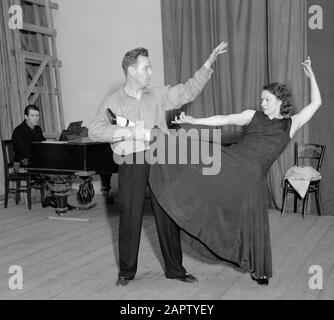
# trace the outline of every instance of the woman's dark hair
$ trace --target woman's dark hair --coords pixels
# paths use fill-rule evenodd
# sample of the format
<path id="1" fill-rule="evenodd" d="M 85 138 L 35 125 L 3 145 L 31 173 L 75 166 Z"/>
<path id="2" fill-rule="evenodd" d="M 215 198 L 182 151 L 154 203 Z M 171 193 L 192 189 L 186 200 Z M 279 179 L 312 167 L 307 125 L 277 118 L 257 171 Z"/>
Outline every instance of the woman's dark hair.
<path id="1" fill-rule="evenodd" d="M 293 108 L 292 97 L 286 85 L 276 82 L 263 86 L 263 90 L 265 90 L 276 96 L 276 98 L 282 102 L 280 109 L 280 112 L 283 117 L 288 117 L 292 114 Z"/>
<path id="2" fill-rule="evenodd" d="M 29 105 L 25 107 L 24 114 L 25 116 L 29 116 L 29 114 L 30 110 L 34 110 L 40 112 L 39 108 L 35 105 Z"/>
<path id="3" fill-rule="evenodd" d="M 122 67 L 126 77 L 128 73 L 128 68 L 132 65 L 136 63 L 137 61 L 138 56 L 142 56 L 147 57 L 149 56 L 148 50 L 144 48 L 140 47 L 127 52 L 124 57 L 122 63 Z"/>

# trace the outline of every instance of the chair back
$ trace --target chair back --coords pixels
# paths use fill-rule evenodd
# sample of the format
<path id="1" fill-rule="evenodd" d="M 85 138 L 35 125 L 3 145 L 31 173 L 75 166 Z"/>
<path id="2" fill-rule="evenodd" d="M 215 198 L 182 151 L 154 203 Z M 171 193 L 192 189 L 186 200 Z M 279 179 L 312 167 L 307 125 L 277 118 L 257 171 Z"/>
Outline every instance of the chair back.
<path id="1" fill-rule="evenodd" d="M 322 163 L 326 148 L 326 145 L 314 144 L 310 143 L 308 144 L 298 145 L 298 143 L 295 143 L 294 147 L 295 163 L 296 166 L 311 166 L 320 172 Z"/>
<path id="2" fill-rule="evenodd" d="M 12 140 L 1 140 L 3 156 L 4 167 L 5 175 L 6 176 L 8 175 L 11 168 L 13 168 L 14 160 L 14 150 Z"/>

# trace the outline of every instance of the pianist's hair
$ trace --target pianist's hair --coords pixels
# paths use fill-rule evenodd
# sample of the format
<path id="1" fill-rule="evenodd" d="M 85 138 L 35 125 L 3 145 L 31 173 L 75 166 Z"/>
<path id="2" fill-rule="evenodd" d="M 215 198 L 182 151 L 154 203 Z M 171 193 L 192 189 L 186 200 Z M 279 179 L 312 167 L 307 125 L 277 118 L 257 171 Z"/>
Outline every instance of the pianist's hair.
<path id="1" fill-rule="evenodd" d="M 291 94 L 289 90 L 286 85 L 276 82 L 272 83 L 264 86 L 263 89 L 270 92 L 272 94 L 276 96 L 276 98 L 282 102 L 280 109 L 280 112 L 283 117 L 287 118 L 291 116 L 293 109 L 293 103 Z"/>
<path id="2" fill-rule="evenodd" d="M 27 116 L 29 115 L 30 110 L 34 110 L 40 112 L 39 108 L 35 105 L 31 105 L 33 104 L 26 106 L 24 111 L 24 115 Z"/>
<path id="3" fill-rule="evenodd" d="M 150 57 L 147 49 L 140 47 L 138 48 L 137 48 L 127 52 L 124 57 L 122 63 L 122 67 L 126 77 L 128 74 L 128 68 L 132 65 L 136 63 L 137 61 L 138 56 Z"/>

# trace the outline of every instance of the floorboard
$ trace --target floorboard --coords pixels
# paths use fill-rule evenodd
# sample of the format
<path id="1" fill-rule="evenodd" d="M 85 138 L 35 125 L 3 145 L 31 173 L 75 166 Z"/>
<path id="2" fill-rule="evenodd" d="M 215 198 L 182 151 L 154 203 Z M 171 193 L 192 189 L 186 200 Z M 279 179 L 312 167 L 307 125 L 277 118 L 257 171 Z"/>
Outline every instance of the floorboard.
<path id="1" fill-rule="evenodd" d="M 146 201 L 136 279 L 123 289 L 115 286 L 118 272 L 118 230 L 119 212 L 117 204 L 107 204 L 102 196 L 96 195 L 97 206 L 91 210 L 69 212 L 68 216 L 89 219 L 89 222 L 50 220 L 49 216 L 55 216 L 54 209 L 41 207 L 37 202 L 30 211 L 25 204 L 17 205 L 11 200 L 7 209 L 0 208 L 0 300 L 7 300 L 129 300 L 271 300 L 275 299 L 304 300 L 321 300 L 334 299 L 334 216 L 321 216 L 307 215 L 303 220 L 300 214 L 288 213 L 282 218 L 276 209 L 269 212 L 274 274 L 268 287 L 262 287 L 250 279 L 249 275 L 228 263 L 209 259 L 201 256 L 190 247 L 187 242 L 183 242 L 184 264 L 188 272 L 194 274 L 199 280 L 198 284 L 192 285 L 164 278 L 163 263 L 156 230 L 149 199 Z M 23 271 L 23 290 L 10 290 L 8 283 L 10 279 L 9 268 L 14 265 L 21 266 Z M 309 284 L 314 274 L 309 270 L 313 266 L 319 266 L 323 276 L 322 289 L 312 289 Z"/>

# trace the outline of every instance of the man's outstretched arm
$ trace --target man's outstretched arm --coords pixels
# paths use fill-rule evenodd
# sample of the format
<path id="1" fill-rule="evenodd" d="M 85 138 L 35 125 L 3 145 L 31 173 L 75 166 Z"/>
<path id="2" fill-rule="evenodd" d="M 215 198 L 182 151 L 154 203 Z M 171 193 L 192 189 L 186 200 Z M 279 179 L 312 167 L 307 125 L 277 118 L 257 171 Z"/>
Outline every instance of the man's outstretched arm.
<path id="1" fill-rule="evenodd" d="M 211 67 L 219 55 L 227 52 L 227 43 L 222 42 L 219 46 L 215 48 L 207 60 L 204 64 L 195 74 L 195 75 L 184 84 L 180 84 L 172 87 L 169 87 L 163 97 L 163 106 L 166 111 L 180 108 L 185 104 L 192 102 L 201 92 L 210 78 L 213 71 L 212 71 Z"/>

